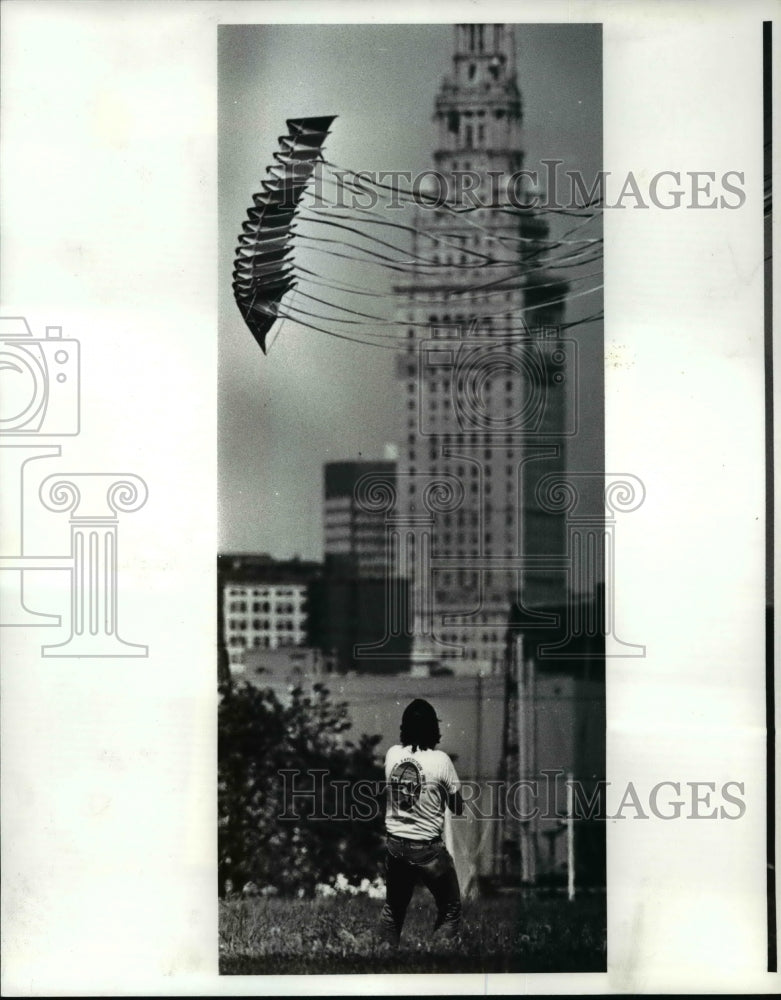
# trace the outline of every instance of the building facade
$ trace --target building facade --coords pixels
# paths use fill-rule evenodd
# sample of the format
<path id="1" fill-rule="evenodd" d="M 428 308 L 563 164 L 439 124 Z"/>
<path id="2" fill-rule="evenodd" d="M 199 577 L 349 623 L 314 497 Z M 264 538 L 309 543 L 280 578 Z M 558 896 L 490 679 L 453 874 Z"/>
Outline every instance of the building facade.
<path id="1" fill-rule="evenodd" d="M 232 669 L 240 668 L 248 650 L 272 650 L 303 645 L 307 637 L 308 619 L 308 583 L 322 571 L 320 564 L 297 560 L 279 561 L 268 556 L 229 555 L 220 557 L 218 573 L 224 630 L 224 642 Z"/>
<path id="2" fill-rule="evenodd" d="M 447 663 L 460 673 L 494 669 L 502 662 L 510 607 L 517 601 L 534 620 L 543 608 L 563 600 L 565 535 L 561 515 L 545 508 L 539 496 L 544 479 L 563 473 L 565 437 L 571 430 L 575 348 L 561 333 L 567 284 L 545 267 L 549 225 L 530 206 L 532 192 L 523 187 L 523 106 L 517 82 L 514 32 L 509 25 L 456 25 L 452 69 L 436 97 L 434 168 L 447 186 L 448 202 L 463 206 L 468 192 L 474 206 L 466 213 L 447 207 L 419 207 L 413 258 L 423 261 L 409 279 L 397 285 L 399 325 L 406 329 L 405 347 L 397 359 L 397 375 L 403 387 L 405 409 L 397 481 L 399 524 L 396 557 L 399 575 L 411 575 L 414 657 Z"/>
<path id="3" fill-rule="evenodd" d="M 396 465 L 394 461 L 344 461 L 327 463 L 324 467 L 324 521 L 326 573 L 331 577 L 369 579 L 384 579 L 388 574 L 390 565 L 385 533 L 385 520 L 383 514 L 367 509 L 367 505 L 361 502 L 361 482 L 381 480 L 395 477 Z"/>
<path id="4" fill-rule="evenodd" d="M 387 532 L 386 509 L 381 501 L 392 490 L 396 477 L 396 463 L 392 461 L 344 461 L 324 465 L 325 570 L 321 577 L 312 581 L 309 587 L 309 644 L 320 651 L 327 666 L 340 672 L 399 673 L 409 670 L 410 631 L 407 625 L 408 581 L 395 573 Z"/>

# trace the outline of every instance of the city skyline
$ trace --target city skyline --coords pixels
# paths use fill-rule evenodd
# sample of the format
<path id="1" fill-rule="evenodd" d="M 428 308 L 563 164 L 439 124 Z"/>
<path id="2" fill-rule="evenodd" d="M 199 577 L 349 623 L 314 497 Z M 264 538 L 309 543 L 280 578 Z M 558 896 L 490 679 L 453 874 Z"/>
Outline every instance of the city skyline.
<path id="1" fill-rule="evenodd" d="M 339 114 L 326 145 L 326 157 L 354 169 L 419 171 L 430 168 L 435 142 L 431 118 L 435 96 L 452 58 L 453 26 L 431 26 L 237 27 L 221 28 L 220 281 L 220 551 L 268 552 L 278 558 L 323 558 L 322 471 L 325 462 L 382 459 L 387 444 L 399 444 L 400 402 L 394 381 L 392 352 L 322 337 L 287 320 L 271 333 L 269 358 L 262 357 L 243 324 L 229 290 L 230 263 L 240 220 L 272 154 L 287 117 L 300 114 Z M 599 34 L 594 25 L 516 26 L 519 84 L 524 105 L 524 144 L 529 168 L 546 158 L 562 159 L 562 169 L 577 169 L 593 177 L 601 166 Z M 294 53 L 314 42 L 325 69 L 315 88 L 290 69 Z M 601 418 L 597 442 L 583 435 L 572 450 L 575 466 L 598 468 L 601 454 Z M 602 358 L 585 351 L 584 364 L 601 378 Z M 361 84 L 360 97 L 349 98 L 349 79 Z M 584 314 L 574 302 L 568 319 Z M 336 50 L 353 56 L 345 61 L 334 59 Z M 568 72 L 556 76 L 564 61 Z"/>

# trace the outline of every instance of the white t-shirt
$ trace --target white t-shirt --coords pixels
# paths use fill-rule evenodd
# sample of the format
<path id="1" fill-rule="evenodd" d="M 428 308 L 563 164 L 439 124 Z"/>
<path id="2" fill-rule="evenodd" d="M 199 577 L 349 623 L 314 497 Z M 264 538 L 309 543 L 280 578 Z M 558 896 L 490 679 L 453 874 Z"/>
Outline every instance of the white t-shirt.
<path id="1" fill-rule="evenodd" d="M 444 814 L 448 795 L 454 794 L 461 786 L 454 766 L 450 758 L 445 752 L 434 749 L 412 751 L 410 746 L 393 745 L 388 751 L 385 760 L 385 775 L 388 785 L 386 815 L 386 832 L 414 840 L 429 840 L 441 835 L 444 824 Z"/>

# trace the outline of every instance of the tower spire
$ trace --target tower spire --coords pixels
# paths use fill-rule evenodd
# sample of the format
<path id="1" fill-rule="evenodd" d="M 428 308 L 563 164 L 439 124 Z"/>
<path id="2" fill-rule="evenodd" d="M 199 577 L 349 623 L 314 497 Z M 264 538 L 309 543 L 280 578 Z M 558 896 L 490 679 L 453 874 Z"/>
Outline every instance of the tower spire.
<path id="1" fill-rule="evenodd" d="M 437 125 L 437 144 L 434 154 L 435 165 L 444 169 L 500 169 L 512 173 L 521 169 L 523 160 L 521 127 L 522 123 L 522 102 L 516 79 L 514 34 L 512 26 L 499 24 L 460 24 L 455 26 L 455 48 L 451 72 L 444 79 L 436 99 L 434 119 Z"/>

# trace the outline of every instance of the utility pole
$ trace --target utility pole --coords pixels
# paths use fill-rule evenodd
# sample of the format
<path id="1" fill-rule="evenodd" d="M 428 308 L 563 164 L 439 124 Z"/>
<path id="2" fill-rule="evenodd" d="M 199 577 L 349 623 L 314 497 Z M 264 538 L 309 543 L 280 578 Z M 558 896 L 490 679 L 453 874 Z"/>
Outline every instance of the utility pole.
<path id="1" fill-rule="evenodd" d="M 567 814 L 566 825 L 567 847 L 567 874 L 568 900 L 572 901 L 575 896 L 575 859 L 574 826 L 573 774 L 569 773 L 567 777 Z"/>
<path id="2" fill-rule="evenodd" d="M 476 680 L 476 708 L 474 778 L 478 785 L 478 789 L 482 792 L 482 784 L 483 780 L 482 769 L 483 714 L 483 680 L 482 673 L 478 673 Z M 485 840 L 480 829 L 480 820 L 473 817 L 472 824 L 474 829 L 473 844 L 473 852 L 475 875 L 472 891 L 477 894 L 479 887 L 479 877 L 482 872 L 482 867 L 480 853 Z M 490 818 L 481 822 L 491 822 Z"/>

